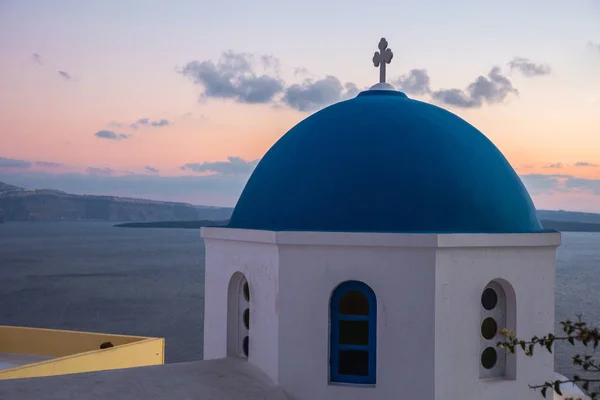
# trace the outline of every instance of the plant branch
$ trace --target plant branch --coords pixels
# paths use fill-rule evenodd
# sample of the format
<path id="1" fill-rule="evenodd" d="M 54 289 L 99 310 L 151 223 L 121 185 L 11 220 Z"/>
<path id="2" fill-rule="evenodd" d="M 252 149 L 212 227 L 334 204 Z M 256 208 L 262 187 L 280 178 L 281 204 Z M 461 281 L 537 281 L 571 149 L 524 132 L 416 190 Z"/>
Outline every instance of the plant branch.
<path id="1" fill-rule="evenodd" d="M 588 326 L 588 324 L 582 321 L 580 316 L 578 316 L 578 322 L 573 322 L 569 320 L 560 322 L 564 335 L 558 336 L 551 334 L 541 337 L 535 336 L 527 341 L 518 339 L 512 330 L 503 329 L 499 332 L 506 337 L 505 341 L 497 343 L 498 347 L 507 349 L 513 354 L 520 347 L 528 357 L 533 356 L 536 345 L 544 348 L 551 353 L 555 342 L 567 342 L 573 345 L 579 343 L 592 348 L 595 352 L 600 342 L 600 332 L 598 328 Z M 600 399 L 600 378 L 588 378 L 575 375 L 573 379 L 549 381 L 539 385 L 529 385 L 533 389 L 540 389 L 542 396 L 545 397 L 546 392 L 549 388 L 561 396 L 560 385 L 566 383 L 581 383 L 584 390 L 588 392 L 591 399 Z M 576 354 L 572 359 L 573 363 L 587 373 L 600 373 L 600 362 L 593 359 L 591 355 Z M 594 390 L 590 391 L 590 385 L 594 386 Z"/>

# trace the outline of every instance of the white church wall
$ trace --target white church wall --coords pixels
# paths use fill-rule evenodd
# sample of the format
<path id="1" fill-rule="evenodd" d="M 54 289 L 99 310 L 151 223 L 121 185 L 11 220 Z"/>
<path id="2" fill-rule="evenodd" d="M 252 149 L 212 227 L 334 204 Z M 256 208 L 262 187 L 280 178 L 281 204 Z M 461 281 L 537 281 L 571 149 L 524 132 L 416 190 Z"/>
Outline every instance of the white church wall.
<path id="1" fill-rule="evenodd" d="M 381 243 L 371 242 L 373 237 L 362 237 L 364 245 L 358 246 L 356 234 L 305 233 L 313 235 L 315 242 L 335 244 L 331 245 L 280 245 L 280 358 L 279 384 L 295 399 L 349 399 L 426 398 L 433 398 L 434 340 L 434 276 L 435 250 L 430 248 L 407 248 L 389 247 L 397 239 L 384 234 L 378 238 Z M 367 284 L 374 292 L 377 299 L 377 336 L 376 385 L 350 385 L 329 382 L 330 310 L 330 296 L 338 285 L 351 279 Z M 295 239 L 303 243 L 303 238 L 296 234 Z"/>
<path id="2" fill-rule="evenodd" d="M 527 385 L 551 379 L 553 372 L 553 356 L 540 351 L 533 359 L 521 355 L 507 357 L 506 378 L 480 379 L 481 293 L 492 280 L 506 287 L 506 325 L 516 328 L 518 336 L 525 337 L 551 332 L 554 327 L 554 272 L 555 248 L 560 242 L 560 233 L 525 235 L 430 235 L 304 232 L 274 232 L 203 227 L 202 234 L 206 241 L 205 359 L 227 356 L 227 287 L 234 272 L 242 272 L 250 284 L 250 362 L 261 369 L 294 399 L 334 399 L 395 398 L 399 396 L 419 399 L 474 398 L 480 399 L 539 398 Z M 352 385 L 329 382 L 330 297 L 337 285 L 350 280 L 361 281 L 372 289 L 377 299 L 377 338 L 376 383 L 372 385 Z"/>
<path id="3" fill-rule="evenodd" d="M 542 383 L 553 378 L 553 355 L 540 350 L 532 359 L 519 352 L 515 355 L 507 355 L 508 368 L 506 376 L 486 379 L 480 378 L 481 336 L 482 311 L 481 296 L 486 286 L 493 280 L 502 284 L 509 300 L 507 307 L 507 328 L 515 328 L 519 337 L 527 338 L 548 333 L 554 331 L 554 278 L 555 250 L 560 241 L 560 233 L 531 235 L 508 235 L 498 236 L 493 247 L 448 247 L 439 249 L 436 270 L 436 337 L 435 344 L 436 384 L 436 398 L 524 399 L 538 399 L 540 395 L 529 388 L 529 384 Z M 462 240 L 457 240 L 453 245 L 463 246 Z M 502 341 L 502 336 L 498 334 L 493 341 Z M 514 300 L 516 300 L 516 317 L 511 313 L 515 308 Z M 476 240 L 485 239 L 485 234 Z M 511 285 L 515 295 L 510 293 Z"/>
<path id="4" fill-rule="evenodd" d="M 228 339 L 233 337 L 227 330 L 237 330 L 237 323 L 230 320 L 238 318 L 237 307 L 233 313 L 228 309 L 231 277 L 240 272 L 248 281 L 250 292 L 249 354 L 248 361 L 260 368 L 275 382 L 278 378 L 278 326 L 279 322 L 278 309 L 278 252 L 277 245 L 259 242 L 229 240 L 228 230 L 220 230 L 217 239 L 204 236 L 206 249 L 205 276 L 204 359 L 215 359 L 228 357 Z M 238 298 L 237 284 L 236 289 L 231 293 Z"/>

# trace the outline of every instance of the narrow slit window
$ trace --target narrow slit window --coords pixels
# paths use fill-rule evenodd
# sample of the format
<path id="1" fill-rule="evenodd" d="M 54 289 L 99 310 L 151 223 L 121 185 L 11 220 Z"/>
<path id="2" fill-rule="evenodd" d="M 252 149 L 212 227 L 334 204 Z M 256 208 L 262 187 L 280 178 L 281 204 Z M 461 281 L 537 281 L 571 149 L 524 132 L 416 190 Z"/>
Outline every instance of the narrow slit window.
<path id="1" fill-rule="evenodd" d="M 498 282 L 492 280 L 484 289 L 481 295 L 481 319 L 479 340 L 480 342 L 480 379 L 506 377 L 507 373 L 507 354 L 506 349 L 501 349 L 497 347 L 497 342 L 501 340 L 500 329 L 507 326 L 507 301 L 504 289 Z"/>
<path id="2" fill-rule="evenodd" d="M 377 310 L 375 294 L 366 284 L 356 281 L 348 281 L 338 286 L 332 294 L 330 308 L 331 327 L 330 346 L 330 381 L 338 383 L 369 384 L 376 384 L 376 314 Z"/>

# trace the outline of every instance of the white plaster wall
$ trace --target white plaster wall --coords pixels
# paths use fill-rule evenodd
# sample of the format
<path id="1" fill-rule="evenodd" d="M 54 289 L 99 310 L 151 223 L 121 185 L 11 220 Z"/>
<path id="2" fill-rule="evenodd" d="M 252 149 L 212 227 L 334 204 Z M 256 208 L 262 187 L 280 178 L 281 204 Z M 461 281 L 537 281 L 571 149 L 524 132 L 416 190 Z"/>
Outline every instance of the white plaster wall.
<path id="1" fill-rule="evenodd" d="M 541 383 L 554 379 L 553 356 L 539 347 L 532 358 L 528 358 L 519 350 L 516 357 L 516 380 L 502 379 L 479 380 L 481 305 L 481 294 L 488 282 L 498 278 L 506 280 L 513 286 L 516 296 L 516 332 L 518 336 L 527 339 L 535 335 L 544 335 L 554 331 L 554 276 L 556 238 L 546 236 L 546 247 L 447 248 L 438 249 L 435 281 L 436 290 L 435 357 L 435 399 L 470 399 L 501 400 L 508 399 L 531 400 L 540 398 L 539 392 L 533 391 L 528 385 Z"/>
<path id="2" fill-rule="evenodd" d="M 275 244 L 255 242 L 213 239 L 205 237 L 206 254 L 205 271 L 204 359 L 215 359 L 227 357 L 227 304 L 228 288 L 231 277 L 238 271 L 244 274 L 248 281 L 250 292 L 249 362 L 257 366 L 277 383 L 278 377 L 278 327 L 279 323 L 278 292 L 279 273 L 278 268 L 278 250 Z"/>
<path id="3" fill-rule="evenodd" d="M 361 246 L 316 246 L 280 245 L 280 309 L 279 352 L 280 360 L 279 383 L 293 399 L 324 399 L 394 399 L 398 398 L 433 399 L 434 345 L 434 296 L 435 250 L 431 248 L 408 248 Z M 376 294 L 378 307 L 377 326 L 377 381 L 375 386 L 346 386 L 329 384 L 329 302 L 332 291 L 341 283 L 348 280 L 359 280 L 370 286 Z"/>
<path id="4" fill-rule="evenodd" d="M 203 228 L 206 250 L 205 359 L 226 357 L 227 286 L 234 272 L 242 272 L 248 279 L 251 291 L 250 362 L 261 369 L 295 400 L 416 398 L 421 399 L 516 399 L 523 400 L 539 398 L 527 385 L 553 379 L 553 356 L 540 351 L 531 359 L 519 354 L 517 361 L 517 380 L 479 381 L 480 342 L 480 295 L 489 280 L 501 278 L 513 284 L 517 299 L 517 334 L 524 337 L 551 332 L 554 327 L 554 272 L 555 250 L 560 241 L 560 234 L 508 235 L 429 235 L 304 232 L 277 232 L 211 228 Z M 378 301 L 377 382 L 375 386 L 334 385 L 328 383 L 329 297 L 337 285 L 348 280 L 360 280 L 374 289 Z"/>

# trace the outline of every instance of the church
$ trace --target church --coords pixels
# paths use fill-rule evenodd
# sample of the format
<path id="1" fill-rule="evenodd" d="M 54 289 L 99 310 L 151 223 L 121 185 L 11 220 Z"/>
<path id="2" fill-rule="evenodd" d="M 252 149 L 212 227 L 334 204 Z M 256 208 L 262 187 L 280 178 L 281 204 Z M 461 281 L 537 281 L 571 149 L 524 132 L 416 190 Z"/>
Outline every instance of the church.
<path id="1" fill-rule="evenodd" d="M 541 352 L 530 358 L 521 353 L 510 354 L 496 346 L 502 328 L 513 329 L 523 338 L 554 331 L 555 256 L 561 240 L 559 232 L 542 230 L 530 195 L 505 157 L 487 137 L 460 117 L 439 107 L 409 98 L 386 81 L 386 67 L 394 56 L 383 38 L 372 61 L 380 70 L 380 81 L 354 98 L 331 105 L 300 122 L 279 139 L 260 161 L 242 192 L 227 227 L 204 227 L 201 232 L 205 245 L 204 361 L 4 382 L 23 398 L 191 399 L 389 400 L 402 398 L 426 400 L 538 400 L 541 394 L 528 386 L 555 379 L 553 354 Z M 565 389 L 565 395 L 582 395 L 575 387 Z"/>

